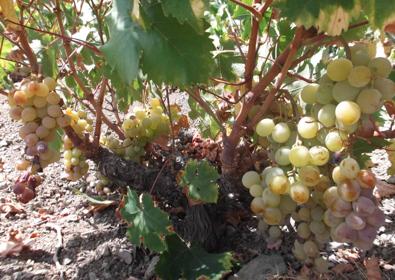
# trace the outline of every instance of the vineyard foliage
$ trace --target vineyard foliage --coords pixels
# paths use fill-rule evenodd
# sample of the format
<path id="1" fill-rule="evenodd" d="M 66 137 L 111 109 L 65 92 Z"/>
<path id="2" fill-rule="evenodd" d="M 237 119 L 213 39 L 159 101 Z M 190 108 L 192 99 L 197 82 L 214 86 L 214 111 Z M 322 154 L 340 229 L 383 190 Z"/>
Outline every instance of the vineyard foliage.
<path id="1" fill-rule="evenodd" d="M 20 202 L 27 203 L 40 193 L 39 188 L 45 186 L 41 175 L 48 165 L 61 160 L 64 164 L 64 177 L 72 181 L 83 180 L 89 171 L 89 159 L 98 166 L 101 180 L 95 189 L 100 196 L 119 190 L 125 196 L 120 203 L 120 213 L 127 226 L 127 234 L 131 242 L 161 255 L 155 271 L 162 279 L 221 279 L 239 259 L 218 245 L 222 237 L 217 230 L 230 221 L 234 227 L 240 218 L 229 218 L 235 209 L 242 207 L 266 232 L 269 244 L 282 240 L 291 226 L 297 233 L 292 252 L 296 259 L 314 270 L 315 274 L 326 273 L 330 265 L 324 247 L 331 240 L 351 244 L 361 250 L 370 250 L 378 230 L 386 222 L 373 193 L 377 180 L 372 172 L 369 153 L 378 148 L 386 148 L 392 165 L 387 172 L 392 175 L 395 171 L 393 119 L 395 115 L 395 74 L 393 70 L 395 37 L 395 2 L 391 0 L 309 0 L 305 1 L 291 0 L 138 0 L 64 1 L 54 0 L 24 1 L 0 0 L 0 80 L 1 94 L 7 96 L 11 118 L 20 124 L 19 134 L 27 148 L 15 167 L 22 173 L 15 181 L 13 191 Z"/>

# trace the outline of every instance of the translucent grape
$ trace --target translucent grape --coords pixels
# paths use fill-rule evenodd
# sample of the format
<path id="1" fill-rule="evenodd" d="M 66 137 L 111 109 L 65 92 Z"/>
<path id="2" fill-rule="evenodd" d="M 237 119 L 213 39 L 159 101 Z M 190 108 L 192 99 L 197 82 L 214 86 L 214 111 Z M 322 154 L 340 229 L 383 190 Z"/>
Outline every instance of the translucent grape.
<path id="1" fill-rule="evenodd" d="M 49 91 L 51 91 L 55 90 L 56 86 L 56 80 L 51 77 L 47 77 L 43 79 L 43 83 L 48 87 Z"/>
<path id="2" fill-rule="evenodd" d="M 51 94 L 50 92 L 46 98 L 47 102 L 52 105 L 56 105 L 59 104 L 60 100 L 61 100 L 60 96 L 56 93 L 55 92 L 51 92 Z"/>
<path id="3" fill-rule="evenodd" d="M 259 122 L 258 123 L 256 127 L 256 132 L 259 136 L 264 137 L 269 136 L 272 132 L 274 130 L 275 124 L 273 120 L 268 118 L 264 118 L 266 119 L 263 119 Z"/>
<path id="4" fill-rule="evenodd" d="M 287 177 L 283 175 L 279 175 L 274 177 L 273 178 L 269 184 L 270 190 L 275 194 L 279 194 L 277 195 L 284 194 L 289 190 L 289 188 L 290 184 Z"/>
<path id="5" fill-rule="evenodd" d="M 316 96 L 318 89 L 319 85 L 314 83 L 313 83 L 305 86 L 302 90 L 300 94 L 301 99 L 307 104 L 314 104 L 316 101 Z"/>
<path id="6" fill-rule="evenodd" d="M 346 224 L 352 228 L 352 229 L 356 230 L 360 230 L 364 228 L 366 224 L 363 218 L 359 216 L 353 212 L 352 212 L 348 214 L 345 219 Z"/>
<path id="7" fill-rule="evenodd" d="M 277 208 L 266 208 L 263 213 L 264 220 L 267 224 L 272 225 L 279 225 L 281 222 L 283 217 L 281 211 Z"/>
<path id="8" fill-rule="evenodd" d="M 319 192 L 323 192 L 330 187 L 331 183 L 330 179 L 327 176 L 321 175 L 318 184 L 313 188 Z"/>
<path id="9" fill-rule="evenodd" d="M 318 121 L 323 125 L 326 127 L 331 127 L 335 125 L 335 121 L 336 119 L 335 114 L 336 106 L 332 104 L 326 104 L 319 110 L 318 115 Z"/>
<path id="10" fill-rule="evenodd" d="M 276 163 L 281 166 L 285 166 L 290 164 L 289 155 L 291 149 L 289 147 L 285 146 L 283 147 L 281 147 L 276 151 L 274 156 L 275 158 Z"/>
<path id="11" fill-rule="evenodd" d="M 353 209 L 353 210 L 357 215 L 362 217 L 366 217 L 372 214 L 373 214 L 376 209 L 376 206 L 373 201 L 368 198 L 362 196 L 352 203 Z"/>
<path id="12" fill-rule="evenodd" d="M 352 46 L 351 48 L 350 46 L 351 56 L 351 60 L 353 64 L 353 65 L 357 66 L 362 65 L 368 65 L 370 58 L 367 48 L 362 48 L 358 46 Z"/>
<path id="13" fill-rule="evenodd" d="M 264 182 L 264 186 L 266 187 L 270 184 L 272 180 L 275 176 L 279 176 L 284 175 L 284 171 L 281 168 L 277 167 L 270 167 L 266 169 L 262 173 L 262 177 Z"/>
<path id="14" fill-rule="evenodd" d="M 368 216 L 367 216 L 366 220 L 368 224 L 378 228 L 383 225 L 384 225 L 385 221 L 385 216 L 382 210 L 381 210 L 377 207 L 376 207 L 373 213 Z"/>
<path id="15" fill-rule="evenodd" d="M 265 207 L 278 207 L 280 203 L 281 197 L 278 195 L 272 192 L 270 189 L 267 188 L 263 190 L 262 197 Z"/>
<path id="16" fill-rule="evenodd" d="M 343 141 L 339 131 L 332 131 L 328 133 L 325 138 L 325 144 L 328 149 L 332 152 L 336 152 L 340 151 L 343 147 Z"/>
<path id="17" fill-rule="evenodd" d="M 26 160 L 18 160 L 15 165 L 15 168 L 20 171 L 25 170 L 29 167 L 30 167 L 31 163 L 30 161 Z"/>
<path id="18" fill-rule="evenodd" d="M 319 254 L 319 250 L 317 246 L 313 241 L 309 240 L 303 244 L 303 248 L 305 253 L 308 257 L 315 257 Z"/>
<path id="19" fill-rule="evenodd" d="M 368 85 L 371 79 L 371 72 L 368 66 L 357 66 L 353 68 L 348 76 L 348 81 L 351 86 L 355 87 L 360 88 L 364 87 Z"/>
<path id="20" fill-rule="evenodd" d="M 304 138 L 309 139 L 313 138 L 317 135 L 318 129 L 318 124 L 314 118 L 310 117 L 302 117 L 298 123 L 297 128 L 299 134 Z"/>
<path id="21" fill-rule="evenodd" d="M 339 103 L 343 101 L 351 101 L 355 100 L 358 95 L 360 91 L 360 88 L 357 88 L 350 85 L 348 81 L 341 81 L 343 82 L 339 82 L 334 85 L 332 91 L 332 95 L 335 101 Z"/>
<path id="22" fill-rule="evenodd" d="M 390 79 L 386 78 L 378 77 L 373 81 L 373 87 L 378 90 L 379 90 L 382 95 L 382 98 L 385 100 L 392 100 L 395 95 L 395 82 L 394 82 Z"/>
<path id="23" fill-rule="evenodd" d="M 310 165 L 308 165 L 300 168 L 298 172 L 299 178 L 304 185 L 310 187 L 314 186 L 319 183 L 320 177 L 320 171 L 318 167 Z"/>
<path id="24" fill-rule="evenodd" d="M 280 238 L 281 238 L 282 233 L 281 229 L 277 226 L 271 226 L 268 231 L 269 235 L 269 237 L 275 240 L 279 239 Z"/>
<path id="25" fill-rule="evenodd" d="M 371 60 L 368 65 L 373 74 L 380 77 L 387 78 L 390 74 L 392 70 L 392 66 L 390 61 L 387 58 L 383 57 L 376 57 Z"/>
<path id="26" fill-rule="evenodd" d="M 360 194 L 360 187 L 357 181 L 356 180 L 352 180 L 346 179 L 348 180 L 345 180 L 338 185 L 338 191 L 339 195 L 343 200 L 348 201 L 350 202 L 355 200 L 358 199 L 358 198 Z"/>
<path id="27" fill-rule="evenodd" d="M 308 224 L 304 222 L 301 222 L 297 227 L 297 232 L 298 236 L 304 239 L 308 239 L 311 234 L 311 232 Z"/>
<path id="28" fill-rule="evenodd" d="M 42 125 L 48 129 L 52 129 L 55 128 L 57 124 L 55 119 L 48 116 L 47 116 L 42 119 Z"/>
<path id="29" fill-rule="evenodd" d="M 299 209 L 298 214 L 299 218 L 301 221 L 310 222 L 311 218 L 311 212 L 309 208 L 307 207 L 303 207 Z"/>
<path id="30" fill-rule="evenodd" d="M 334 216 L 331 210 L 329 209 L 328 209 L 324 212 L 323 221 L 327 226 L 331 227 L 335 227 L 340 224 L 343 220 L 342 218 Z"/>
<path id="31" fill-rule="evenodd" d="M 309 149 L 310 161 L 313 164 L 318 166 L 322 166 L 326 164 L 329 160 L 330 155 L 328 149 L 322 146 L 314 146 Z"/>
<path id="32" fill-rule="evenodd" d="M 348 225 L 344 222 L 344 223 L 339 224 L 336 228 L 334 233 L 335 241 L 344 243 L 347 242 L 352 242 L 352 241 L 357 239 L 357 231 L 354 230 Z"/>
<path id="33" fill-rule="evenodd" d="M 341 101 L 336 107 L 335 114 L 338 121 L 345 125 L 352 125 L 356 123 L 357 123 L 360 118 L 361 114 L 361 111 L 357 103 L 350 101 Z"/>
<path id="34" fill-rule="evenodd" d="M 316 95 L 316 100 L 319 104 L 326 105 L 324 104 L 329 104 L 334 101 L 332 94 L 333 88 L 333 84 L 331 83 L 320 83 L 317 94 Z"/>
<path id="35" fill-rule="evenodd" d="M 323 219 L 324 209 L 319 206 L 314 207 L 311 211 L 311 216 L 312 220 L 319 221 L 321 221 Z"/>
<path id="36" fill-rule="evenodd" d="M 310 194 L 310 192 L 308 188 L 300 182 L 295 182 L 295 183 L 291 185 L 289 193 L 290 193 L 290 196 L 296 203 L 301 204 L 305 203 L 309 200 Z"/>
<path id="37" fill-rule="evenodd" d="M 357 180 L 361 187 L 364 188 L 368 189 L 372 189 L 375 187 L 376 183 L 376 178 L 374 174 L 374 173 L 369 170 L 360 170 L 357 175 Z"/>
<path id="38" fill-rule="evenodd" d="M 360 170 L 359 164 L 358 163 L 355 159 L 349 157 L 344 159 L 340 162 L 340 169 L 339 169 L 343 176 L 349 179 L 353 179 L 357 177 L 357 175 Z"/>
<path id="39" fill-rule="evenodd" d="M 271 136 L 274 141 L 278 143 L 285 143 L 289 138 L 291 134 L 291 133 L 290 129 L 286 123 L 281 122 L 281 123 L 276 124 L 272 132 Z"/>
<path id="40" fill-rule="evenodd" d="M 62 117 L 63 113 L 59 105 L 49 105 L 47 109 L 48 115 L 54 118 Z"/>
<path id="41" fill-rule="evenodd" d="M 22 110 L 21 117 L 22 121 L 25 122 L 30 122 L 36 119 L 37 115 L 36 110 L 32 107 L 26 107 Z"/>
<path id="42" fill-rule="evenodd" d="M 22 111 L 23 109 L 20 107 L 11 107 L 9 113 L 10 117 L 14 120 L 19 120 L 21 119 Z"/>
<path id="43" fill-rule="evenodd" d="M 350 73 L 353 68 L 353 65 L 351 61 L 345 58 L 337 58 L 339 59 L 332 60 L 327 66 L 327 74 L 330 79 L 334 81 L 341 81 L 346 80 Z"/>
<path id="44" fill-rule="evenodd" d="M 319 235 L 327 231 L 325 224 L 320 221 L 312 221 L 309 225 L 309 227 L 312 233 L 314 233 L 314 235 Z"/>
<path id="45" fill-rule="evenodd" d="M 263 190 L 262 186 L 258 184 L 256 184 L 252 185 L 249 189 L 249 194 L 250 192 L 251 196 L 256 197 L 260 197 L 262 195 L 263 191 Z"/>
<path id="46" fill-rule="evenodd" d="M 329 262 L 322 257 L 318 257 L 314 259 L 314 266 L 315 270 L 319 272 L 320 273 L 327 273 L 329 270 Z"/>
<path id="47" fill-rule="evenodd" d="M 365 138 L 369 138 L 373 137 L 375 130 L 375 125 L 373 121 L 367 116 L 363 116 L 358 129 L 356 132 L 357 135 Z"/>
<path id="48" fill-rule="evenodd" d="M 16 91 L 13 96 L 13 99 L 16 105 L 23 105 L 27 102 L 27 98 L 25 92 L 23 91 Z"/>
<path id="49" fill-rule="evenodd" d="M 365 243 L 370 244 L 368 245 L 372 244 L 375 238 L 377 233 L 377 229 L 375 227 L 367 225 L 363 229 L 358 231 L 357 233 L 358 237 L 358 239 Z"/>
<path id="50" fill-rule="evenodd" d="M 43 126 L 39 126 L 36 130 L 35 132 L 37 136 L 41 139 L 42 139 L 48 136 L 50 132 L 47 128 Z"/>
<path id="51" fill-rule="evenodd" d="M 284 195 L 282 196 L 281 196 L 279 208 L 284 215 L 286 215 L 291 213 L 296 210 L 297 205 L 288 195 Z"/>
<path id="52" fill-rule="evenodd" d="M 259 184 L 260 184 L 260 175 L 255 171 L 249 171 L 245 173 L 242 178 L 242 183 L 244 187 L 249 188 L 254 185 Z"/>
<path id="53" fill-rule="evenodd" d="M 289 159 L 292 165 L 296 167 L 301 167 L 309 164 L 310 160 L 310 156 L 309 151 L 305 146 L 295 146 L 291 148 L 289 155 Z"/>
<path id="54" fill-rule="evenodd" d="M 380 92 L 378 90 L 371 88 L 366 88 L 368 89 L 363 89 L 358 96 L 356 101 L 361 110 L 362 113 L 367 114 L 371 114 L 377 111 L 378 111 L 381 106 L 381 100 L 382 96 Z"/>
<path id="55" fill-rule="evenodd" d="M 36 145 L 39 139 L 38 136 L 34 133 L 30 133 L 32 134 L 29 134 L 24 137 L 24 142 L 25 140 L 26 145 L 31 147 Z"/>
<path id="56" fill-rule="evenodd" d="M 292 252 L 295 257 L 300 261 L 304 261 L 308 258 L 307 257 L 304 250 L 303 245 L 301 244 L 296 240 L 295 239 L 294 246 L 292 249 Z"/>
<path id="57" fill-rule="evenodd" d="M 352 210 L 352 204 L 349 202 L 342 200 L 344 199 L 339 198 L 334 201 L 330 208 L 332 211 L 332 213 L 334 216 L 342 218 L 347 216 Z"/>

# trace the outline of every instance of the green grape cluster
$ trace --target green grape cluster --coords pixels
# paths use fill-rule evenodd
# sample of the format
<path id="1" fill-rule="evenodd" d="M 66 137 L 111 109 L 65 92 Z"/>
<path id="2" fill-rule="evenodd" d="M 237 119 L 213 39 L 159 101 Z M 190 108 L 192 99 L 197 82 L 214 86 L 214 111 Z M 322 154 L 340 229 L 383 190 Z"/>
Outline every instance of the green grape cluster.
<path id="1" fill-rule="evenodd" d="M 101 143 L 106 146 L 117 154 L 123 156 L 125 159 L 139 161 L 141 157 L 145 154 L 145 148 L 147 144 L 151 143 L 156 139 L 162 136 L 168 136 L 170 129 L 170 123 L 169 118 L 163 111 L 159 99 L 153 98 L 150 102 L 150 106 L 146 109 L 136 108 L 133 114 L 130 118 L 126 118 L 122 124 L 122 128 L 127 138 L 122 142 L 110 136 L 105 136 L 101 138 Z"/>
<path id="2" fill-rule="evenodd" d="M 63 138 L 64 151 L 63 152 L 65 176 L 67 180 L 75 181 L 79 179 L 83 176 L 88 172 L 89 166 L 84 155 L 83 155 L 81 150 L 73 145 L 73 143 L 69 137 L 66 134 Z M 70 125 L 80 138 L 84 138 L 84 133 L 89 133 L 93 131 L 92 120 L 88 118 L 87 113 L 83 111 L 75 111 L 68 107 L 65 111 L 64 119 L 66 124 Z"/>
<path id="3" fill-rule="evenodd" d="M 260 138 L 266 139 L 267 147 L 272 164 L 261 172 L 249 171 L 243 175 L 242 184 L 248 189 L 253 199 L 251 203 L 251 210 L 270 226 L 283 226 L 290 217 L 294 222 L 298 237 L 294 245 L 293 252 L 298 260 L 313 264 L 320 273 L 328 269 L 328 262 L 320 256 L 320 250 L 324 248 L 326 243 L 332 240 L 342 242 L 352 243 L 357 247 L 365 250 L 371 247 L 376 236 L 378 228 L 384 223 L 384 214 L 378 207 L 372 191 L 376 183 L 375 175 L 369 169 L 362 169 L 356 160 L 349 155 L 348 147 L 351 135 L 355 134 L 365 138 L 372 138 L 375 128 L 370 116 L 383 106 L 384 101 L 392 99 L 395 95 L 395 85 L 388 77 L 392 69 L 391 63 L 385 58 L 374 58 L 368 46 L 359 43 L 351 48 L 351 59 L 341 58 L 328 62 L 327 72 L 317 84 L 310 84 L 304 87 L 299 94 L 301 102 L 301 116 L 295 126 L 280 119 L 266 118 L 257 123 L 255 131 Z"/>
<path id="4" fill-rule="evenodd" d="M 61 109 L 62 100 L 60 96 L 55 92 L 56 82 L 53 78 L 47 77 L 41 82 L 33 80 L 23 80 L 19 89 L 10 93 L 8 97 L 8 102 L 10 106 L 9 113 L 12 119 L 17 121 L 21 121 L 22 125 L 19 130 L 19 135 L 24 141 L 26 145 L 25 152 L 26 158 L 16 162 L 16 170 L 27 170 L 29 174 L 34 175 L 50 164 L 59 160 L 61 156 L 59 152 L 49 147 L 49 143 L 55 139 L 57 129 L 62 126 L 62 119 L 63 113 Z M 27 202 L 34 197 L 34 191 L 27 187 L 21 188 L 22 184 L 16 183 L 14 190 L 19 199 Z M 28 182 L 26 178 L 22 181 Z"/>

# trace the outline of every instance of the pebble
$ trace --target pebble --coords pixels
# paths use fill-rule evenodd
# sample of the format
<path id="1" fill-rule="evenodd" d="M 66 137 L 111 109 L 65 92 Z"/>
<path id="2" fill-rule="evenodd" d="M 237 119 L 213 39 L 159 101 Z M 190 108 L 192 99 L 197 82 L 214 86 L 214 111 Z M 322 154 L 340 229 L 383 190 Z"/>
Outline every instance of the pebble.
<path id="1" fill-rule="evenodd" d="M 277 275 L 281 275 L 287 272 L 287 267 L 283 259 L 280 255 L 262 255 L 255 258 L 243 266 L 239 272 L 231 277 L 230 279 L 237 280 L 235 279 L 246 280 L 259 280 L 270 279 Z"/>
<path id="2" fill-rule="evenodd" d="M 127 264 L 131 264 L 133 260 L 132 255 L 129 251 L 124 250 L 120 250 L 117 255 L 118 255 L 118 256 L 121 260 Z"/>
<path id="3" fill-rule="evenodd" d="M 66 257 L 65 257 L 63 261 L 63 265 L 68 265 L 72 263 L 72 260 L 70 258 Z"/>

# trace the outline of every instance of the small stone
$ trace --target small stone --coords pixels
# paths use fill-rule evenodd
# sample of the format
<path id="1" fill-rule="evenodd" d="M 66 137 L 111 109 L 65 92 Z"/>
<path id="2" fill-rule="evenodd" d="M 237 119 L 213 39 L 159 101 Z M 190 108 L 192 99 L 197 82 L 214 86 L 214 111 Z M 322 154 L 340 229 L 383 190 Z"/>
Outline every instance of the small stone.
<path id="1" fill-rule="evenodd" d="M 104 272 L 103 275 L 104 279 L 111 279 L 112 277 L 110 273 L 106 272 Z"/>
<path id="2" fill-rule="evenodd" d="M 0 147 L 6 147 L 10 145 L 11 143 L 11 141 L 1 140 L 0 143 Z"/>
<path id="3" fill-rule="evenodd" d="M 159 256 L 154 256 L 156 257 L 153 257 L 146 270 L 144 274 L 144 278 L 145 280 L 149 279 L 154 276 L 156 264 L 159 262 Z"/>
<path id="4" fill-rule="evenodd" d="M 68 265 L 72 263 L 72 260 L 70 258 L 66 257 L 65 257 L 63 261 L 63 265 Z"/>
<path id="5" fill-rule="evenodd" d="M 262 280 L 274 278 L 272 277 L 276 275 L 281 275 L 287 272 L 287 268 L 285 263 L 283 259 L 280 255 L 261 255 L 252 260 L 243 266 L 238 273 L 234 275 L 231 279 L 254 280 Z"/>
<path id="6" fill-rule="evenodd" d="M 39 269 L 41 270 L 36 270 L 33 272 L 35 276 L 36 275 L 43 275 L 43 276 L 48 274 L 49 271 L 46 269 Z"/>
<path id="7" fill-rule="evenodd" d="M 8 188 L 8 186 L 7 182 L 3 182 L 5 181 L 1 182 L 0 183 L 0 190 L 4 190 Z"/>
<path id="8" fill-rule="evenodd" d="M 74 239 L 70 240 L 67 244 L 67 246 L 72 247 L 76 247 L 80 246 L 81 242 L 79 240 Z"/>
<path id="9" fill-rule="evenodd" d="M 128 251 L 124 250 L 120 250 L 117 255 L 118 255 L 118 256 L 121 260 L 127 264 L 131 264 L 133 259 L 132 258 L 132 254 Z"/>
<path id="10" fill-rule="evenodd" d="M 387 183 L 391 184 L 395 184 L 395 176 L 392 176 L 386 180 L 387 182 Z"/>

